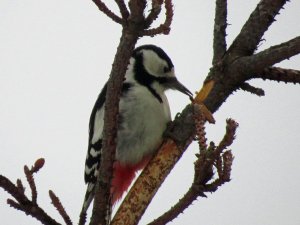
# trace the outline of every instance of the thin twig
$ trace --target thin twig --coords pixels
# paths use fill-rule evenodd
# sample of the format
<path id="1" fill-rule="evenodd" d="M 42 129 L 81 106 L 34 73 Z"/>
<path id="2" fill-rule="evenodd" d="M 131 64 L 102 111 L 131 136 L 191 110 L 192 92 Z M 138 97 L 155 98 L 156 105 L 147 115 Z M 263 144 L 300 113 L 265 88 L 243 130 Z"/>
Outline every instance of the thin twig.
<path id="1" fill-rule="evenodd" d="M 146 17 L 145 22 L 145 28 L 148 28 L 153 22 L 153 21 L 157 19 L 159 14 L 160 14 L 161 10 L 161 5 L 163 4 L 163 0 L 152 0 L 152 7 L 150 12 L 148 16 Z"/>
<path id="2" fill-rule="evenodd" d="M 19 203 L 24 204 L 29 204 L 30 202 L 30 200 L 25 196 L 23 191 L 20 191 L 20 189 L 12 183 L 9 179 L 2 175 L 0 175 L 0 187 L 2 188 L 6 191 L 18 201 Z"/>
<path id="3" fill-rule="evenodd" d="M 140 36 L 154 36 L 158 34 L 165 34 L 165 35 L 169 34 L 169 33 L 171 29 L 171 25 L 173 18 L 174 13 L 173 8 L 172 0 L 165 0 L 164 5 L 165 5 L 166 15 L 164 23 L 160 24 L 158 27 L 151 29 L 145 30 L 140 32 Z"/>
<path id="4" fill-rule="evenodd" d="M 166 18 L 164 24 L 164 26 L 169 28 L 170 29 L 171 29 L 171 25 L 173 18 L 174 15 L 173 6 L 172 0 L 165 0 L 165 6 L 166 14 Z"/>
<path id="5" fill-rule="evenodd" d="M 223 161 L 223 175 L 222 179 L 224 182 L 228 182 L 230 181 L 230 177 L 232 168 L 232 163 L 234 158 L 231 151 L 229 150 L 223 153 L 225 154 L 222 155 Z"/>
<path id="6" fill-rule="evenodd" d="M 101 11 L 105 14 L 115 22 L 121 24 L 122 24 L 122 18 L 121 18 L 114 13 L 100 0 L 94 0 L 92 1 L 96 4 L 100 11 Z"/>
<path id="7" fill-rule="evenodd" d="M 18 210 L 23 211 L 24 211 L 21 205 L 12 199 L 7 199 L 7 204 L 12 207 Z"/>
<path id="8" fill-rule="evenodd" d="M 235 138 L 236 128 L 237 130 L 238 125 L 239 124 L 232 119 L 227 119 L 226 122 L 226 132 L 223 138 L 219 144 L 216 148 L 214 152 L 216 155 L 220 155 L 221 151 L 222 152 L 228 147 L 232 144 Z"/>
<path id="9" fill-rule="evenodd" d="M 246 82 L 244 82 L 244 83 L 240 85 L 240 88 L 243 90 L 256 95 L 260 97 L 265 95 L 265 93 L 263 89 L 255 87 Z"/>
<path id="10" fill-rule="evenodd" d="M 49 190 L 49 195 L 53 205 L 54 205 L 57 210 L 67 225 L 72 225 L 72 222 L 70 218 L 66 212 L 58 197 L 57 197 L 53 191 Z"/>
<path id="11" fill-rule="evenodd" d="M 25 187 L 23 185 L 21 180 L 19 179 L 17 179 L 17 182 L 16 182 L 18 190 L 22 193 L 24 194 L 25 192 Z"/>
<path id="12" fill-rule="evenodd" d="M 220 60 L 224 55 L 226 51 L 226 37 L 227 17 L 227 0 L 216 0 L 215 18 L 214 25 L 213 49 L 214 53 L 213 54 L 213 62 L 212 60 L 213 65 L 220 61 Z"/>
<path id="13" fill-rule="evenodd" d="M 26 178 L 30 187 L 32 196 L 32 202 L 33 204 L 37 204 L 37 192 L 35 183 L 32 172 L 29 169 L 25 164 L 24 168 L 24 172 L 26 176 Z"/>
<path id="14" fill-rule="evenodd" d="M 123 19 L 123 20 L 127 20 L 129 16 L 129 12 L 124 1 L 125 0 L 115 0 L 115 2 L 116 2 L 118 6 Z"/>
<path id="15" fill-rule="evenodd" d="M 188 208 L 188 207 L 195 199 L 195 192 L 198 192 L 203 193 L 201 188 L 198 189 L 194 186 L 193 186 L 189 188 L 189 189 L 184 195 L 175 205 L 171 207 L 171 209 L 166 212 L 162 215 L 148 224 L 149 225 L 164 225 L 169 222 L 176 218 L 180 213 L 183 213 L 184 209 Z"/>

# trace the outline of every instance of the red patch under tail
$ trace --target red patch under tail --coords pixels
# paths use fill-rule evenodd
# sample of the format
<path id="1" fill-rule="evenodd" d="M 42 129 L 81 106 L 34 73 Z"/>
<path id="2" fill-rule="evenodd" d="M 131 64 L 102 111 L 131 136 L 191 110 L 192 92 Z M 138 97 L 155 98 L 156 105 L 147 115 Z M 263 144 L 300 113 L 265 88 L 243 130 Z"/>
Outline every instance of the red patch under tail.
<path id="1" fill-rule="evenodd" d="M 136 173 L 137 172 L 142 169 L 146 166 L 150 159 L 149 157 L 134 165 L 124 165 L 117 162 L 114 163 L 114 171 L 113 175 L 111 193 L 113 197 L 112 200 L 112 205 L 113 205 L 119 200 L 120 200 L 123 194 L 128 188 L 135 177 Z"/>

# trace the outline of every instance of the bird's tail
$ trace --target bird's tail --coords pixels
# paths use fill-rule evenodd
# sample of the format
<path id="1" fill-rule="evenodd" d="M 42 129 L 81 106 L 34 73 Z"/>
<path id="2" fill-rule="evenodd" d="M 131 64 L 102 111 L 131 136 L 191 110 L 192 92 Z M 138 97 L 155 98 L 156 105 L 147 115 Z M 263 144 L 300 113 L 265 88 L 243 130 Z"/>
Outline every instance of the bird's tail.
<path id="1" fill-rule="evenodd" d="M 95 184 L 93 183 L 89 183 L 87 188 L 85 196 L 83 205 L 82 207 L 80 219 L 85 219 L 87 212 L 88 209 L 90 205 L 94 198 L 95 192 Z M 112 207 L 110 204 L 107 209 L 107 214 L 106 212 L 107 218 L 106 220 L 108 223 L 109 224 L 111 220 Z M 80 222 L 79 224 L 81 224 Z"/>
<path id="2" fill-rule="evenodd" d="M 84 202 L 83 204 L 81 213 L 84 214 L 82 213 L 86 214 L 89 207 L 94 197 L 95 188 L 95 184 L 93 183 L 89 183 L 87 187 L 86 193 L 85 195 Z"/>

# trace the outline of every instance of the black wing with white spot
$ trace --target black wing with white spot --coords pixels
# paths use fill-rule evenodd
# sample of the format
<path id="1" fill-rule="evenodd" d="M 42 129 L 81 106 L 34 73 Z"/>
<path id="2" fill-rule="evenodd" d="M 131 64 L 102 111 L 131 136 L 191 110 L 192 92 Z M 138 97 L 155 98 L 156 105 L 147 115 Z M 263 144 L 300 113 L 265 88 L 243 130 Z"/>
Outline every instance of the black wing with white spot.
<path id="1" fill-rule="evenodd" d="M 92 182 L 93 184 L 96 180 L 96 175 L 99 167 L 100 157 L 101 159 L 102 139 L 103 122 L 104 114 L 104 105 L 107 87 L 107 84 L 105 84 L 95 104 L 90 117 L 89 128 L 89 137 L 88 150 L 86 158 L 85 169 L 85 182 L 88 183 Z"/>
<path id="2" fill-rule="evenodd" d="M 107 84 L 105 84 L 95 104 L 90 117 L 89 130 L 89 138 L 88 149 L 85 166 L 85 181 L 88 185 L 82 210 L 82 212 L 86 212 L 90 204 L 94 197 L 94 189 L 100 165 L 101 156 L 102 148 L 102 136 L 104 121 L 104 107 L 105 99 L 107 88 Z M 133 84 L 127 83 L 123 83 L 122 93 L 121 97 L 129 91 Z M 121 119 L 122 115 L 119 115 L 119 122 Z"/>

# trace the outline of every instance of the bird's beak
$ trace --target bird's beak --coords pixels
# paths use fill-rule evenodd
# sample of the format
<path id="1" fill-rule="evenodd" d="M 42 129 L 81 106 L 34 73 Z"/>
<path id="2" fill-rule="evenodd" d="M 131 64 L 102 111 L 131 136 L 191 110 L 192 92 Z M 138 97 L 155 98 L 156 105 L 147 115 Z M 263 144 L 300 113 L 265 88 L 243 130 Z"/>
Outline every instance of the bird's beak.
<path id="1" fill-rule="evenodd" d="M 180 91 L 181 92 L 187 95 L 191 98 L 193 97 L 193 94 L 181 83 L 176 79 L 178 78 L 172 77 L 168 82 L 168 84 L 169 88 Z"/>

